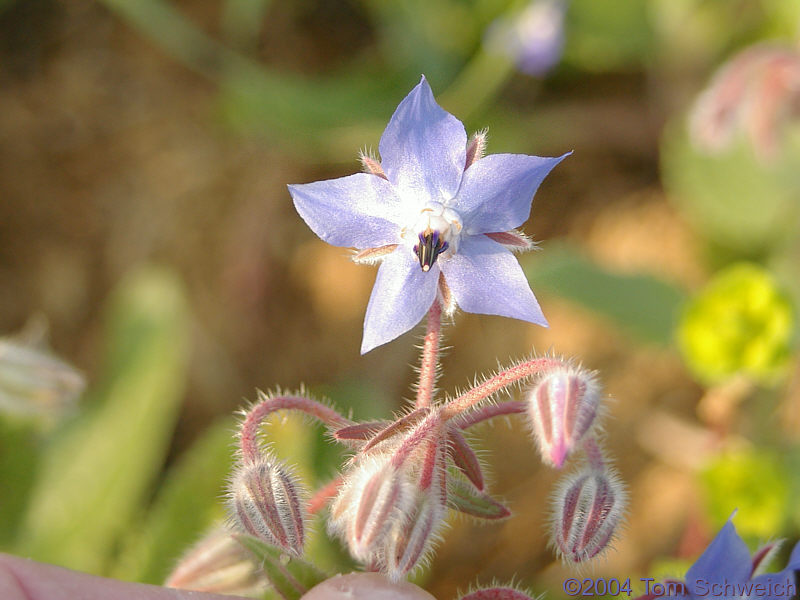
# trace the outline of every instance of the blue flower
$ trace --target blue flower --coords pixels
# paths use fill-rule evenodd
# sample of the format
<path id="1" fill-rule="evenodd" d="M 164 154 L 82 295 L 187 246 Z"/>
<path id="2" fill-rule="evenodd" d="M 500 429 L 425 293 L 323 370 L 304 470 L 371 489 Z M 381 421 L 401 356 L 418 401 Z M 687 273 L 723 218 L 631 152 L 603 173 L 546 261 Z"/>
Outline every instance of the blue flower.
<path id="1" fill-rule="evenodd" d="M 499 154 L 480 158 L 486 136 L 478 134 L 469 143 L 463 124 L 436 103 L 425 77 L 399 105 L 379 141 L 380 162 L 368 156 L 362 157 L 366 172 L 331 180 L 288 186 L 298 213 L 321 239 L 335 246 L 356 248 L 360 262 L 381 262 L 365 317 L 362 354 L 407 332 L 423 318 L 438 296 L 448 310 L 456 304 L 464 311 L 512 317 L 546 326 L 545 319 L 520 266 L 506 246 L 530 247 L 526 237 L 512 230 L 528 220 L 533 195 L 548 172 L 562 159 L 513 154 Z"/>
<path id="2" fill-rule="evenodd" d="M 679 598 L 684 600 L 706 598 L 739 600 L 749 598 L 764 600 L 789 600 L 797 597 L 798 585 L 798 573 L 800 569 L 800 544 L 796 545 L 785 568 L 777 573 L 758 574 L 762 566 L 766 566 L 778 547 L 778 543 L 769 544 L 751 556 L 746 544 L 737 533 L 732 523 L 732 516 L 698 559 L 687 572 L 683 586 L 665 585 L 668 593 L 673 594 L 676 590 L 684 592 L 669 597 Z"/>

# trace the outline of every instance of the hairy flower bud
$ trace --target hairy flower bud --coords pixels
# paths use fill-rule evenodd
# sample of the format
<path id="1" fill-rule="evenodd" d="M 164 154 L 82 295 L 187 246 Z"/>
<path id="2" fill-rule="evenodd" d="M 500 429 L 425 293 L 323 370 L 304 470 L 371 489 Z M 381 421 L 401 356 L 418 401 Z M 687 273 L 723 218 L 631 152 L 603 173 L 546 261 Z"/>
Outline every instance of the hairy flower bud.
<path id="1" fill-rule="evenodd" d="M 415 506 L 408 515 L 396 520 L 388 536 L 388 541 L 385 551 L 385 563 L 387 574 L 391 580 L 396 581 L 407 575 L 423 562 L 429 550 L 438 537 L 438 532 L 443 524 L 446 513 L 446 508 L 438 492 L 439 486 L 433 486 L 423 496 L 419 498 Z"/>
<path id="2" fill-rule="evenodd" d="M 230 512 L 235 523 L 245 532 L 295 555 L 300 555 L 303 549 L 305 533 L 304 512 L 301 501 L 302 494 L 296 481 L 285 466 L 272 460 L 264 459 L 239 466 L 234 473 L 230 485 L 229 500 Z"/>
<path id="3" fill-rule="evenodd" d="M 5 413 L 51 417 L 60 415 L 72 408 L 85 387 L 85 381 L 82 375 L 70 365 L 45 351 L 34 346 L 10 339 L 0 338 L 0 411 Z"/>
<path id="4" fill-rule="evenodd" d="M 355 558 L 365 562 L 375 559 L 379 554 L 385 537 L 398 515 L 403 513 L 413 500 L 411 485 L 401 470 L 392 465 L 389 456 L 377 455 L 362 458 L 344 477 L 343 484 L 332 506 L 330 526 L 331 531 L 343 538 Z"/>
<path id="5" fill-rule="evenodd" d="M 407 575 L 423 562 L 435 541 L 446 516 L 447 476 L 447 444 L 441 444 L 439 440 L 432 440 L 426 445 L 424 461 L 419 472 L 413 480 L 419 482 L 413 487 L 414 499 L 407 512 L 399 514 L 388 535 L 383 560 L 387 575 L 393 580 L 398 580 Z"/>
<path id="6" fill-rule="evenodd" d="M 232 537 L 229 531 L 222 527 L 214 530 L 194 545 L 181 559 L 165 582 L 167 587 L 212 593 L 259 597 L 263 595 L 268 586 L 267 580 L 253 562 L 247 550 Z"/>
<path id="7" fill-rule="evenodd" d="M 527 395 L 528 413 L 535 440 L 545 463 L 556 468 L 561 468 L 566 460 L 591 428 L 597 415 L 600 395 L 599 387 L 594 377 L 588 372 L 578 369 L 566 367 L 554 370 L 539 380 Z"/>
<path id="8" fill-rule="evenodd" d="M 564 559 L 570 562 L 579 563 L 592 559 L 608 547 L 622 518 L 627 502 L 627 495 L 622 484 L 616 476 L 607 470 L 588 469 L 575 475 L 571 475 L 556 491 L 553 501 L 552 543 Z"/>

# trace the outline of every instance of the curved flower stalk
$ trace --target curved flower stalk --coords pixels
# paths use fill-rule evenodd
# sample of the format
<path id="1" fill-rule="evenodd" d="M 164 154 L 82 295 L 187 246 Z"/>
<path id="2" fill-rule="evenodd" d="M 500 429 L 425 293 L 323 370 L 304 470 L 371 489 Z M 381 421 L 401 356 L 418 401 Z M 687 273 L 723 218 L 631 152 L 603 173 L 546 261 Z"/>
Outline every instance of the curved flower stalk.
<path id="1" fill-rule="evenodd" d="M 366 172 L 332 180 L 288 186 L 298 213 L 319 237 L 332 245 L 356 248 L 355 261 L 381 264 L 365 316 L 362 354 L 401 335 L 416 325 L 439 299 L 449 313 L 457 306 L 468 312 L 506 316 L 544 325 L 548 325 L 521 269 L 508 247 L 527 250 L 533 246 L 525 236 L 516 231 L 529 217 L 533 195 L 547 174 L 566 156 L 551 158 L 513 154 L 499 154 L 482 157 L 486 136 L 478 133 L 468 142 L 463 124 L 436 103 L 425 76 L 399 105 L 379 141 L 380 160 L 366 155 L 361 157 Z"/>

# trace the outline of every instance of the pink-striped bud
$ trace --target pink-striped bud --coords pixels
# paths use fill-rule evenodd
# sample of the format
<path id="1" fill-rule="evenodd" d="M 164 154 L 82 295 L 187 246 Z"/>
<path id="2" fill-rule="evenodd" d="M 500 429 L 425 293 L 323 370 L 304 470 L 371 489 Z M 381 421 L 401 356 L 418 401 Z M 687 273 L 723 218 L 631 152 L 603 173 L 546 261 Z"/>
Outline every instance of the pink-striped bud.
<path id="1" fill-rule="evenodd" d="M 591 373 L 578 369 L 567 367 L 553 370 L 537 382 L 527 395 L 528 413 L 535 440 L 545 463 L 556 468 L 560 468 L 591 428 L 598 412 L 600 393 L 599 386 Z"/>
<path id="2" fill-rule="evenodd" d="M 268 587 L 268 583 L 262 572 L 254 563 L 247 550 L 225 529 L 219 528 L 214 530 L 201 540 L 184 555 L 164 584 L 168 587 L 221 594 L 228 594 L 240 596 L 262 596 Z"/>
<path id="3" fill-rule="evenodd" d="M 598 470 L 588 469 L 575 475 L 571 475 L 557 490 L 553 500 L 552 542 L 559 553 L 565 560 L 574 563 L 580 563 L 592 559 L 608 547 L 614 536 L 617 528 L 623 517 L 627 502 L 627 495 L 621 482 L 615 475 L 607 470 Z"/>
<path id="4" fill-rule="evenodd" d="M 425 560 L 434 543 L 438 540 L 438 533 L 442 526 L 447 512 L 446 503 L 447 489 L 446 444 L 441 444 L 439 440 L 432 440 L 426 447 L 425 457 L 421 470 L 416 476 L 419 484 L 414 487 L 415 497 L 408 511 L 395 520 L 388 536 L 383 563 L 390 579 L 396 581 L 407 575 Z"/>
<path id="5" fill-rule="evenodd" d="M 302 504 L 302 493 L 296 480 L 286 467 L 272 460 L 262 459 L 254 462 L 238 466 L 231 479 L 229 490 L 229 507 L 232 518 L 236 525 L 247 533 L 295 555 L 302 554 L 305 534 L 304 511 Z"/>
<path id="6" fill-rule="evenodd" d="M 423 562 L 437 539 L 447 511 L 442 499 L 437 492 L 440 488 L 434 485 L 425 495 L 419 498 L 413 510 L 404 518 L 396 520 L 388 536 L 385 560 L 386 573 L 392 581 L 397 581 L 409 574 L 416 567 Z"/>
<path id="7" fill-rule="evenodd" d="M 379 456 L 364 457 L 344 477 L 343 484 L 332 506 L 330 525 L 331 531 L 344 539 L 355 559 L 366 562 L 376 559 L 381 552 L 387 534 L 395 520 L 406 511 L 413 498 L 411 484 L 400 470 L 390 463 L 389 457 Z"/>

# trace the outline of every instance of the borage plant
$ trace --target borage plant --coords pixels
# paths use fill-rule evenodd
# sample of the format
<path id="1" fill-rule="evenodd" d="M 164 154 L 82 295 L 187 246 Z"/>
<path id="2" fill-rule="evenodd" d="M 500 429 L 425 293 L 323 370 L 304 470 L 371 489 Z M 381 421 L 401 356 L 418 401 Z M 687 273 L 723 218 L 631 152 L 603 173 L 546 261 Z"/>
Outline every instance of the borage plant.
<path id="1" fill-rule="evenodd" d="M 358 423 L 306 395 L 259 395 L 259 401 L 246 410 L 239 434 L 239 459 L 230 482 L 229 511 L 239 541 L 263 561 L 265 571 L 252 581 L 256 586 L 268 581 L 284 598 L 296 598 L 323 576 L 302 561 L 307 516 L 329 505 L 328 528 L 367 571 L 377 571 L 397 582 L 428 560 L 450 509 L 487 521 L 508 518 L 511 511 L 487 492 L 481 464 L 464 433 L 475 425 L 496 417 L 525 414 L 543 462 L 557 469 L 582 452 L 581 466 L 566 476 L 553 497 L 551 543 L 564 561 L 577 564 L 593 559 L 609 547 L 625 510 L 626 494 L 598 443 L 597 428 L 604 395 L 594 374 L 569 361 L 549 356 L 524 359 L 455 397 L 437 397 L 442 316 L 451 317 L 459 306 L 464 311 L 506 316 L 547 325 L 513 251 L 532 249 L 531 241 L 516 229 L 527 220 L 535 191 L 551 169 L 563 159 L 510 154 L 484 156 L 486 133 L 477 133 L 468 140 L 462 123 L 438 106 L 424 77 L 396 109 L 380 141 L 380 159 L 364 154 L 361 159 L 365 172 L 342 178 L 288 187 L 299 213 L 316 234 L 331 245 L 355 248 L 354 261 L 381 264 L 365 317 L 362 353 L 394 339 L 427 317 L 414 404 L 390 420 Z M 308 496 L 288 466 L 272 455 L 258 436 L 264 418 L 283 410 L 298 410 L 322 422 L 333 439 L 354 452 L 334 481 Z M 213 546 L 233 565 L 237 551 L 217 536 L 207 552 L 191 552 L 170 580 L 175 586 L 212 567 Z M 515 388 L 523 389 L 523 400 L 503 399 Z M 501 592 L 496 588 L 469 594 L 476 599 Z M 522 591 L 501 588 L 516 598 L 528 598 Z"/>

